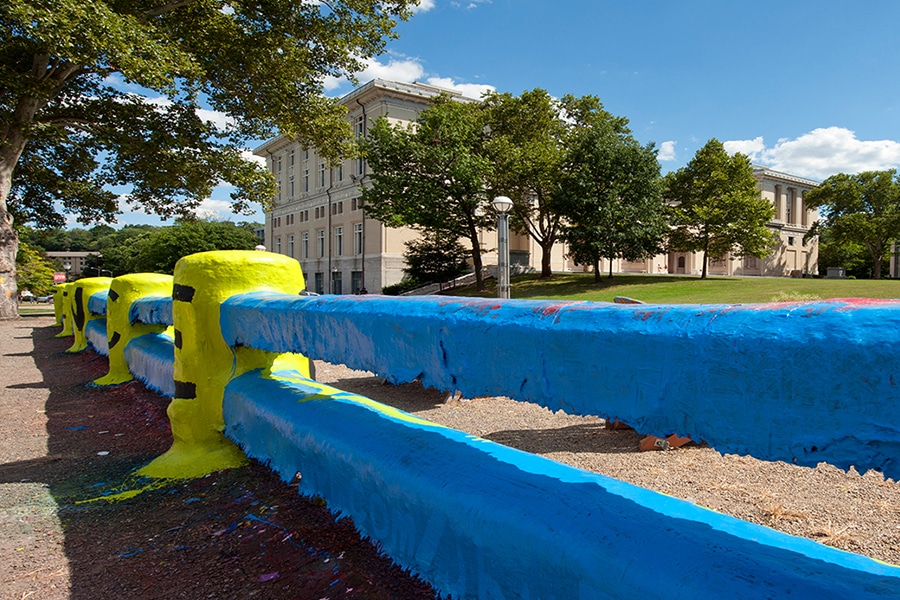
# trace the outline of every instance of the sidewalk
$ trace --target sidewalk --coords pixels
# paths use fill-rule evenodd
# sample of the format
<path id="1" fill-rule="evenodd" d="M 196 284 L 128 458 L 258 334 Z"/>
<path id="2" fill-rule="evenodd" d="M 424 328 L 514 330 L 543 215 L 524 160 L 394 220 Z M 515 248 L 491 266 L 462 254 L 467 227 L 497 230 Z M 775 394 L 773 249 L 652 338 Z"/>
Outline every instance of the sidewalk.
<path id="1" fill-rule="evenodd" d="M 322 503 L 301 498 L 294 487 L 285 484 L 258 463 L 190 481 L 152 481 L 136 479 L 134 471 L 170 447 L 171 434 L 165 412 L 169 400 L 133 383 L 103 390 L 86 384 L 107 373 L 106 359 L 90 350 L 76 354 L 66 354 L 72 338 L 57 338 L 53 317 L 29 317 L 0 322 L 0 600 L 45 600 L 114 598 L 297 598 L 422 599 L 435 597 L 432 589 L 381 558 L 371 544 L 361 541 L 348 518 L 336 523 Z M 124 491 L 126 498 L 111 503 L 109 498 Z"/>

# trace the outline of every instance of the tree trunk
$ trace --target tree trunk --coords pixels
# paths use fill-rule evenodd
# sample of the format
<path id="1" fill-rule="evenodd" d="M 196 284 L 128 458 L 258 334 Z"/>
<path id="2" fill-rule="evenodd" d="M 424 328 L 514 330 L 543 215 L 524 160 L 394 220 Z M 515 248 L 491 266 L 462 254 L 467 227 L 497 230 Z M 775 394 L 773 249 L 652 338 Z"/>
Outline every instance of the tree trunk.
<path id="1" fill-rule="evenodd" d="M 5 209 L 5 201 L 0 206 L 0 319 L 9 319 L 18 317 L 16 273 L 16 266 L 15 262 L 18 248 L 18 235 L 13 227 L 12 217 Z M 0 199 L 5 200 L 9 187 L 0 183 Z"/>
<path id="2" fill-rule="evenodd" d="M 472 253 L 473 265 L 475 270 L 476 284 L 476 290 L 481 291 L 485 290 L 485 285 L 483 273 L 483 266 L 481 252 L 481 246 L 477 230 L 474 226 L 470 224 L 469 231 L 469 238 L 472 248 Z"/>
<path id="3" fill-rule="evenodd" d="M 543 279 L 552 277 L 551 259 L 552 259 L 552 250 L 554 243 L 554 239 L 545 239 L 541 241 L 540 246 L 542 250 L 541 265 L 541 273 L 540 278 Z"/>
<path id="4" fill-rule="evenodd" d="M 0 319 L 16 318 L 18 314 L 16 274 L 16 257 L 18 249 L 18 236 L 13 226 L 13 219 L 7 208 L 7 203 L 11 188 L 13 171 L 24 149 L 27 138 L 26 133 L 28 127 L 32 122 L 40 102 L 37 98 L 28 97 L 19 99 L 10 124 L 5 124 L 0 141 Z"/>
<path id="5" fill-rule="evenodd" d="M 883 244 L 879 243 L 876 248 L 868 242 L 867 243 L 868 248 L 873 259 L 874 267 L 873 278 L 877 280 L 881 279 L 883 255 L 884 255 Z"/>
<path id="6" fill-rule="evenodd" d="M 701 279 L 707 279 L 708 252 L 706 249 L 703 253 L 702 264 L 702 270 Z"/>
<path id="7" fill-rule="evenodd" d="M 602 283 L 602 277 L 600 267 L 600 259 L 595 259 L 593 263 L 594 279 L 594 283 Z"/>
<path id="8" fill-rule="evenodd" d="M 608 278 L 612 279 L 613 277 L 613 259 L 611 256 L 609 259 L 608 257 L 609 263 L 609 271 Z"/>

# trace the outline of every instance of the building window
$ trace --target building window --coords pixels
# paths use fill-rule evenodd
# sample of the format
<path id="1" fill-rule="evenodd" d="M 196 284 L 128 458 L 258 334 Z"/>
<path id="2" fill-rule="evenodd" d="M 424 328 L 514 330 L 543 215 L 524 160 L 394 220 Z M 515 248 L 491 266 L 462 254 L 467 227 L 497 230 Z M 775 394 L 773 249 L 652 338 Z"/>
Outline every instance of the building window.
<path id="1" fill-rule="evenodd" d="M 795 237 L 791 236 L 790 235 L 787 239 L 788 246 L 794 246 L 795 244 Z"/>
<path id="2" fill-rule="evenodd" d="M 289 197 L 292 198 L 295 196 L 295 186 L 294 177 L 292 174 L 289 178 Z"/>
<path id="3" fill-rule="evenodd" d="M 325 230 L 318 230 L 316 233 L 317 253 L 317 257 L 321 258 L 325 256 Z"/>
<path id="4" fill-rule="evenodd" d="M 337 170 L 337 178 L 338 182 L 343 182 L 344 178 L 344 174 L 343 163 L 342 163 L 338 165 Z"/>
<path id="5" fill-rule="evenodd" d="M 277 173 L 281 173 L 282 169 L 282 159 L 280 156 L 277 160 Z"/>
<path id="6" fill-rule="evenodd" d="M 351 294 L 359 294 L 363 287 L 363 276 L 362 271 L 351 271 Z"/>
<path id="7" fill-rule="evenodd" d="M 341 271 L 332 271 L 332 288 L 331 293 L 336 294 L 342 294 L 342 275 Z"/>
<path id="8" fill-rule="evenodd" d="M 356 120 L 355 133 L 357 138 L 361 138 L 365 136 L 365 115 L 359 115 Z"/>
<path id="9" fill-rule="evenodd" d="M 289 155 L 289 166 L 292 167 L 295 165 L 295 152 L 292 150 Z"/>
<path id="10" fill-rule="evenodd" d="M 315 293 L 320 294 L 324 294 L 324 280 L 322 272 L 316 272 L 314 275 L 314 282 L 315 290 L 314 288 Z"/>
<path id="11" fill-rule="evenodd" d="M 325 178 L 326 170 L 326 166 L 324 162 L 319 164 L 319 180 L 318 187 L 325 187 L 326 177 Z"/>
<path id="12" fill-rule="evenodd" d="M 307 193 L 308 191 L 309 193 L 309 169 L 304 169 L 303 178 L 303 192 Z"/>
<path id="13" fill-rule="evenodd" d="M 304 149 L 303 159 L 306 160 L 310 159 L 309 158 L 309 151 L 308 149 Z"/>
<path id="14" fill-rule="evenodd" d="M 294 258 L 294 235 L 290 235 L 288 239 L 288 255 L 292 258 Z"/>
<path id="15" fill-rule="evenodd" d="M 277 237 L 279 238 L 276 238 L 276 253 L 281 253 L 282 249 L 282 242 L 281 237 Z"/>
<path id="16" fill-rule="evenodd" d="M 339 201 L 341 202 L 333 203 L 331 206 L 332 215 L 342 214 L 343 212 L 343 201 Z"/>
<path id="17" fill-rule="evenodd" d="M 301 236 L 301 256 L 304 260 L 309 258 L 309 232 L 304 232 Z"/>
<path id="18" fill-rule="evenodd" d="M 363 253 L 363 223 L 356 223 L 353 227 L 353 244 L 354 255 L 359 255 Z"/>
<path id="19" fill-rule="evenodd" d="M 339 226 L 334 229 L 334 256 L 343 256 L 343 227 Z"/>

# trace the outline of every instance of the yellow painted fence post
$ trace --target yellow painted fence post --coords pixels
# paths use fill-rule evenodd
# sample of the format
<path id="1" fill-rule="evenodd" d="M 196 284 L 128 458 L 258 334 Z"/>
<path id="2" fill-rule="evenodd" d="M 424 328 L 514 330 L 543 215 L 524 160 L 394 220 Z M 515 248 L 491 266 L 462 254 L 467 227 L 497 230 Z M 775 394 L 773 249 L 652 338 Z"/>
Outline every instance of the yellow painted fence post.
<path id="1" fill-rule="evenodd" d="M 120 276 L 112 280 L 107 300 L 106 326 L 109 352 L 109 372 L 104 376 L 93 381 L 94 385 L 115 385 L 130 381 L 133 377 L 124 356 L 125 347 L 134 338 L 151 333 L 162 333 L 168 326 L 153 324 L 132 323 L 130 317 L 130 309 L 132 302 L 140 298 L 151 296 L 172 296 L 173 279 L 171 275 L 152 273 L 140 273 Z"/>
<path id="2" fill-rule="evenodd" d="M 233 295 L 258 291 L 298 294 L 305 286 L 298 261 L 279 254 L 255 251 L 213 251 L 200 253 L 181 258 L 175 268 L 173 296 L 175 394 L 168 410 L 174 440 L 170 450 L 139 471 L 141 475 L 160 478 L 193 478 L 221 469 L 239 466 L 247 461 L 242 451 L 224 437 L 222 406 L 225 387 L 231 378 L 247 370 L 256 368 L 269 369 L 277 359 L 280 368 L 293 368 L 308 376 L 308 360 L 298 355 L 277 355 L 260 351 L 242 350 L 240 362 L 221 336 L 220 320 L 220 304 Z"/>
<path id="3" fill-rule="evenodd" d="M 74 341 L 72 346 L 66 351 L 71 353 L 80 352 L 87 348 L 88 342 L 85 332 L 85 327 L 89 321 L 100 318 L 105 316 L 91 314 L 88 308 L 89 299 L 95 293 L 108 290 L 112 279 L 108 277 L 95 277 L 82 279 L 72 283 L 67 291 L 71 298 L 72 330 L 74 334 Z"/>

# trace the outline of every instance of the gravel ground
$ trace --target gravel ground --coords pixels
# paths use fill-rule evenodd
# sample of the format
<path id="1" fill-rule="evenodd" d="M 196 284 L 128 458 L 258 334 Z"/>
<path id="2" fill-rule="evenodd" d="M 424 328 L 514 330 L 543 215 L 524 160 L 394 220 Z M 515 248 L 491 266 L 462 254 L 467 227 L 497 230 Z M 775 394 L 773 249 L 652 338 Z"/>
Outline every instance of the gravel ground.
<path id="1" fill-rule="evenodd" d="M 490 397 L 444 401 L 444 394 L 415 383 L 396 386 L 385 385 L 368 373 L 317 362 L 317 379 L 341 389 L 355 392 L 401 409 L 425 419 L 507 445 L 680 498 L 738 518 L 894 564 L 900 564 L 900 485 L 876 472 L 846 472 L 824 463 L 812 468 L 727 454 L 694 444 L 675 450 L 640 452 L 637 445 L 642 436 L 631 430 L 606 430 L 604 419 L 573 416 L 501 397 Z"/>

